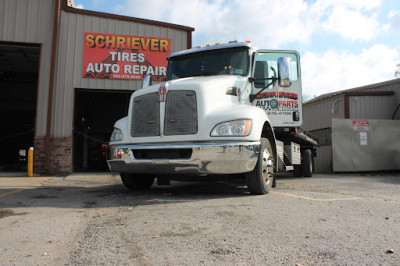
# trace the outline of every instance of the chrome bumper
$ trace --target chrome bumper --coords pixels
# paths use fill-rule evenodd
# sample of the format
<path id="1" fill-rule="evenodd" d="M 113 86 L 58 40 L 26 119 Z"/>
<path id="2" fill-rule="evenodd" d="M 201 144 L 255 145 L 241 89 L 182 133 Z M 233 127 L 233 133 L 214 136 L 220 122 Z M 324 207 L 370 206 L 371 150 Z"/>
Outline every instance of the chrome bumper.
<path id="1" fill-rule="evenodd" d="M 256 165 L 260 148 L 260 142 L 235 142 L 233 143 L 213 143 L 165 145 L 130 145 L 110 146 L 110 151 L 108 164 L 112 172 L 141 173 L 166 174 L 192 174 L 196 175 L 203 174 L 234 174 L 248 172 L 252 171 Z M 172 151 L 177 153 L 181 150 L 190 151 L 188 158 L 159 158 L 147 159 L 139 158 L 135 158 L 134 153 L 140 151 L 147 151 L 157 155 L 159 150 L 161 155 L 166 150 Z"/>

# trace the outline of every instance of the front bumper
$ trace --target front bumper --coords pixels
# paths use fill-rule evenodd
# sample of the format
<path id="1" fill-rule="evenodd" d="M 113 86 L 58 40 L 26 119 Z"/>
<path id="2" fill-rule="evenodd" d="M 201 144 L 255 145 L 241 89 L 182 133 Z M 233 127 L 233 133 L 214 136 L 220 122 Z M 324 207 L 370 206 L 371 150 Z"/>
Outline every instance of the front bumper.
<path id="1" fill-rule="evenodd" d="M 253 170 L 257 162 L 260 146 L 260 142 L 235 142 L 231 143 L 211 143 L 189 144 L 149 145 L 126 145 L 110 146 L 110 160 L 107 161 L 112 172 L 140 173 L 157 174 L 192 174 L 196 175 L 207 174 L 233 174 L 249 172 Z M 171 158 L 171 155 L 165 156 L 165 150 L 174 154 L 189 154 L 184 158 Z M 135 158 L 134 154 L 142 154 L 147 151 L 152 154 L 152 159 L 142 158 L 145 156 L 136 156 L 141 158 Z M 159 159 L 156 154 L 160 154 Z"/>

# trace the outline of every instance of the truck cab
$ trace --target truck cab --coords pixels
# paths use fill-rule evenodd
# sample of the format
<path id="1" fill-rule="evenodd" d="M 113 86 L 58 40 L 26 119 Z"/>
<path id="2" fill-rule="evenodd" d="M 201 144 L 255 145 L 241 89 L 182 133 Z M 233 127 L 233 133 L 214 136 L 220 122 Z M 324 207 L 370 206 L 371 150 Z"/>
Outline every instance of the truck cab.
<path id="1" fill-rule="evenodd" d="M 281 51 L 259 50 L 247 42 L 240 43 L 234 42 L 190 49 L 172 54 L 168 58 L 167 81 L 154 85 L 144 84 L 144 88 L 133 93 L 130 100 L 128 116 L 117 121 L 110 142 L 110 158 L 108 162 L 111 171 L 120 173 L 124 185 L 131 189 L 149 189 L 156 178 L 160 184 L 164 180 L 198 177 L 216 178 L 230 176 L 244 178 L 251 194 L 267 194 L 275 183 L 275 173 L 280 170 L 295 170 L 296 165 L 301 166 L 301 144 L 294 142 L 301 122 L 301 80 L 299 54 L 294 51 Z M 291 154 L 285 157 L 285 150 Z M 294 164 L 289 160 L 294 158 Z"/>

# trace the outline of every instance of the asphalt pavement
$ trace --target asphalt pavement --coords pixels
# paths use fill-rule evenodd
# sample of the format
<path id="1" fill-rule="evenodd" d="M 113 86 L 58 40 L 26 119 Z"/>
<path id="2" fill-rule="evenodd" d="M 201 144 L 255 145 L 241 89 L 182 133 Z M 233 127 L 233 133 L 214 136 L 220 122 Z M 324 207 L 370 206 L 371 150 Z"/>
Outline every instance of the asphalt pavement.
<path id="1" fill-rule="evenodd" d="M 251 196 L 242 182 L 172 182 L 171 186 L 154 186 L 150 191 L 134 192 L 127 190 L 121 183 L 119 177 L 106 173 L 71 174 L 65 177 L 42 177 L 0 176 L 0 265 L 184 265 L 400 265 L 400 175 L 396 173 L 384 173 L 341 175 L 315 175 L 311 178 L 296 178 L 289 176 L 278 176 L 277 187 L 269 195 Z"/>

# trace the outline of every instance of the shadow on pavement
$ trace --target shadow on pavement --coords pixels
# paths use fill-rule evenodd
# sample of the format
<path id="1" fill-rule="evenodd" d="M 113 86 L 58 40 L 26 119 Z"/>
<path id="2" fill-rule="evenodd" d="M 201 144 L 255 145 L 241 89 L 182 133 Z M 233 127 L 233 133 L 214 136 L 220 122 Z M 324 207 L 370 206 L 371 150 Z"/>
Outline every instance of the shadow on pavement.
<path id="1" fill-rule="evenodd" d="M 171 204 L 185 202 L 237 197 L 249 196 L 247 188 L 242 181 L 204 182 L 171 182 L 171 186 L 160 186 L 155 183 L 150 190 L 144 191 L 131 191 L 124 187 L 118 176 L 102 175 L 97 176 L 92 174 L 90 175 L 74 175 L 63 178 L 54 177 L 36 186 L 23 184 L 6 187 L 1 185 L 1 177 L 0 180 L 0 209 L 25 208 L 35 207 L 58 208 L 99 208 L 122 207 L 130 207 L 163 204 Z"/>

